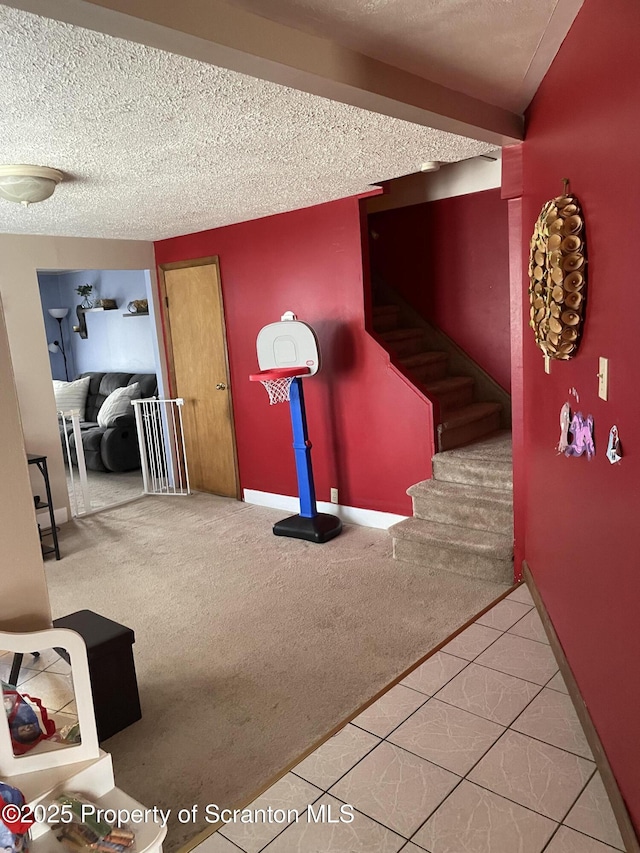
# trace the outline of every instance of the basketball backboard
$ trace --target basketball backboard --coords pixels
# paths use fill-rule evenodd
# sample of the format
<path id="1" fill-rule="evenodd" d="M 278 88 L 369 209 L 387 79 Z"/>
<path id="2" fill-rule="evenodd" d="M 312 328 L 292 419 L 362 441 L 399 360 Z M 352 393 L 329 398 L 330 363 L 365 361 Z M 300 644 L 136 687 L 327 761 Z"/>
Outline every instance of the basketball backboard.
<path id="1" fill-rule="evenodd" d="M 270 324 L 262 328 L 258 334 L 256 343 L 258 363 L 261 370 L 280 368 L 307 367 L 309 371 L 308 375 L 314 375 L 320 369 L 320 358 L 317 339 L 313 330 L 309 325 L 296 319 L 296 315 L 292 312 L 286 312 L 282 317 L 280 322 Z"/>

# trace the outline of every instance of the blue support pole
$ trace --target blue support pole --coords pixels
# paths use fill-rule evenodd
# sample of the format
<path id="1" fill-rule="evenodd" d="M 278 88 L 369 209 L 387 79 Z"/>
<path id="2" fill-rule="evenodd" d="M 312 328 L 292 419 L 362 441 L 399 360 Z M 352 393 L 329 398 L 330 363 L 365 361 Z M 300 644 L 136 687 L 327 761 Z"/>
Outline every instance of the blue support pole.
<path id="1" fill-rule="evenodd" d="M 304 518 L 315 518 L 317 513 L 315 490 L 311 460 L 311 444 L 308 438 L 305 406 L 301 379 L 296 377 L 292 381 L 290 388 L 290 409 L 293 437 L 293 445 L 297 475 L 300 506 L 300 516 Z"/>
<path id="2" fill-rule="evenodd" d="M 273 535 L 291 537 L 318 543 L 324 543 L 338 535 L 342 529 L 342 523 L 339 517 L 331 514 L 317 512 L 316 499 L 311 460 L 311 444 L 308 438 L 306 416 L 301 378 L 295 376 L 291 383 L 289 399 L 293 438 L 293 447 L 296 466 L 300 507 L 299 514 L 291 516 L 275 523 L 273 527 Z"/>

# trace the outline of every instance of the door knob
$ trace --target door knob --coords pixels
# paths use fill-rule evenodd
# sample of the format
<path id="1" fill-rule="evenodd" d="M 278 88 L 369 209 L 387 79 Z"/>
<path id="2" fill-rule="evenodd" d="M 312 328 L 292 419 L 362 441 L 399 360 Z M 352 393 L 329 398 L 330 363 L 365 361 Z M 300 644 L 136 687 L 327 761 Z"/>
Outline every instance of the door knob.
<path id="1" fill-rule="evenodd" d="M 227 386 L 225 383 L 220 382 L 216 384 L 216 389 L 219 390 L 226 390 Z"/>

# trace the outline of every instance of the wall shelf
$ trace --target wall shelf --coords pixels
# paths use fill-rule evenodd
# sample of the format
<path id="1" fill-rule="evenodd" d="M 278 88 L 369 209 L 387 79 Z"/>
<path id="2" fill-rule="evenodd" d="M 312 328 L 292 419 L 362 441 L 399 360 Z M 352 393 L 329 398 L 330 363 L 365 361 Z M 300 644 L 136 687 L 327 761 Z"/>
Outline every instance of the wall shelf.
<path id="1" fill-rule="evenodd" d="M 149 311 L 144 311 L 146 312 L 127 312 L 122 314 L 123 317 L 132 317 L 149 316 Z"/>
<path id="2" fill-rule="evenodd" d="M 78 325 L 73 327 L 73 331 L 79 334 L 82 339 L 86 339 L 88 336 L 86 321 L 86 314 L 118 310 L 116 306 L 109 308 L 100 307 L 90 308 L 83 308 L 80 304 L 76 308 L 76 312 L 78 319 Z"/>

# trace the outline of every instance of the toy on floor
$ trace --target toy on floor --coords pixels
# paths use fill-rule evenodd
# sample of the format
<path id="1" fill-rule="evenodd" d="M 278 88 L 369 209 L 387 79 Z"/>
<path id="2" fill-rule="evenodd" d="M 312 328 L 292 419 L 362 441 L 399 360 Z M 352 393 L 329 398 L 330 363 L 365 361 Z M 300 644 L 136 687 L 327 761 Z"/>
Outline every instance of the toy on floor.
<path id="1" fill-rule="evenodd" d="M 32 749 L 41 741 L 52 737 L 56 730 L 55 723 L 49 719 L 47 712 L 39 699 L 21 693 L 15 688 L 2 682 L 3 703 L 9 726 L 10 734 L 14 755 L 22 755 Z"/>
<path id="2" fill-rule="evenodd" d="M 33 821 L 25 819 L 24 812 L 25 799 L 21 791 L 16 788 L 0 781 L 0 850 L 4 853 L 27 853 L 29 845 L 29 838 L 28 833 Z M 15 816 L 11 814 L 11 806 L 14 806 Z"/>
<path id="3" fill-rule="evenodd" d="M 60 729 L 52 739 L 63 744 L 77 744 L 81 743 L 81 735 L 79 722 L 75 722 L 64 726 Z"/>
<path id="4" fill-rule="evenodd" d="M 55 800 L 61 808 L 61 820 L 56 829 L 56 836 L 63 846 L 71 853 L 88 853 L 88 851 L 100 851 L 100 853 L 125 853 L 135 844 L 135 833 L 126 827 L 115 826 L 95 815 L 100 813 L 94 803 L 77 793 L 64 793 Z"/>
<path id="5" fill-rule="evenodd" d="M 250 380 L 262 382 L 268 393 L 271 405 L 289 401 L 300 506 L 300 513 L 275 523 L 273 530 L 275 535 L 302 539 L 322 544 L 338 535 L 343 527 L 341 521 L 337 516 L 317 512 L 311 457 L 311 444 L 308 437 L 302 378 L 315 375 L 321 366 L 317 340 L 313 328 L 298 320 L 293 312 L 286 312 L 279 322 L 270 324 L 262 328 L 257 337 L 256 347 L 260 372 L 250 375 Z"/>

